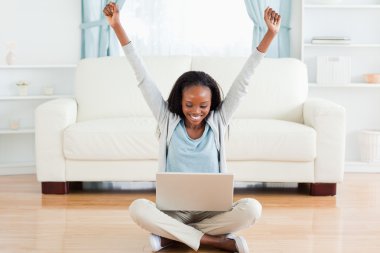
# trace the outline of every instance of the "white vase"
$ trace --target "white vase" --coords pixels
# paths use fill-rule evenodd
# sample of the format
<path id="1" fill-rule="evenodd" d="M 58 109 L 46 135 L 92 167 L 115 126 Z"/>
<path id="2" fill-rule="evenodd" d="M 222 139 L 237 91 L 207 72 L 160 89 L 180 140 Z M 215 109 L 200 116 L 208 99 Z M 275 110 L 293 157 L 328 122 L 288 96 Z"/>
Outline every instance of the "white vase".
<path id="1" fill-rule="evenodd" d="M 9 65 L 13 65 L 15 62 L 15 58 L 16 60 L 15 54 L 11 51 L 9 51 L 6 56 L 6 63 Z"/>
<path id="2" fill-rule="evenodd" d="M 20 96 L 27 96 L 28 94 L 28 86 L 26 85 L 22 85 L 18 86 L 18 91 Z"/>

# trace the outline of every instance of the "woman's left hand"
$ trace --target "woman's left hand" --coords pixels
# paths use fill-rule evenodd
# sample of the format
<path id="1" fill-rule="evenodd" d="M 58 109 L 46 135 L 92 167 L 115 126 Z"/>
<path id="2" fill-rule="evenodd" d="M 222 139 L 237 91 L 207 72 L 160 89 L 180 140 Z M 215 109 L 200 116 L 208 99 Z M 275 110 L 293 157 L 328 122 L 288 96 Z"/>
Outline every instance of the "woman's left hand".
<path id="1" fill-rule="evenodd" d="M 271 8 L 269 7 L 267 7 L 264 12 L 264 19 L 266 24 L 268 28 L 268 31 L 273 33 L 276 34 L 277 34 L 280 28 L 281 22 L 281 16 Z"/>
<path id="2" fill-rule="evenodd" d="M 113 28 L 117 25 L 120 25 L 119 14 L 119 9 L 116 3 L 112 2 L 110 2 L 104 7 L 103 12 L 110 26 Z"/>

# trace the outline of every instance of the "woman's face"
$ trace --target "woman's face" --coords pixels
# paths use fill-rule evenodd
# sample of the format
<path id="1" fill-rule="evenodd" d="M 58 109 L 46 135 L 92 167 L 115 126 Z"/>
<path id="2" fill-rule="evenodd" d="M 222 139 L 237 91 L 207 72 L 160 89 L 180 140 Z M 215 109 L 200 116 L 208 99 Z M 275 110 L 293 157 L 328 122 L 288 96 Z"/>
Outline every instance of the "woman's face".
<path id="1" fill-rule="evenodd" d="M 193 86 L 187 87 L 183 90 L 182 99 L 182 110 L 185 117 L 185 122 L 187 126 L 199 126 L 207 116 L 209 114 L 211 106 L 211 98 L 212 96 L 211 91 L 208 87 L 200 85 L 191 85 Z"/>

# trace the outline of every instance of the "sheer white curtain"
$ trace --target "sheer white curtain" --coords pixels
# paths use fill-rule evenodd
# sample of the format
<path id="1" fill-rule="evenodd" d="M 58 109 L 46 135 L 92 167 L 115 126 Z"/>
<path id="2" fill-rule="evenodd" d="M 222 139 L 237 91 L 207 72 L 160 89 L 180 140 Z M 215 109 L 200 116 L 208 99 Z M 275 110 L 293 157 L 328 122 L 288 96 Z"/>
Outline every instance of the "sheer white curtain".
<path id="1" fill-rule="evenodd" d="M 121 18 L 123 25 L 126 29 L 129 36 L 142 55 L 191 55 L 214 56 L 247 56 L 251 53 L 251 48 L 253 24 L 248 15 L 245 7 L 244 0 L 127 0 L 121 12 Z"/>

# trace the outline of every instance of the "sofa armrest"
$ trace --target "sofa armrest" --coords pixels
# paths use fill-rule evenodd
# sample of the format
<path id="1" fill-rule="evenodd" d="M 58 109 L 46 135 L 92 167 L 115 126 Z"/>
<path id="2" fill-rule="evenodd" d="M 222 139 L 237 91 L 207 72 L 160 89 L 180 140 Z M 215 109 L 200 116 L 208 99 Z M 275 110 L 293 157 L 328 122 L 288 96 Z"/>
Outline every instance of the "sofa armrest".
<path id="1" fill-rule="evenodd" d="M 59 182 L 66 181 L 65 174 L 65 161 L 63 153 L 63 130 L 68 126 L 76 122 L 77 114 L 77 104 L 75 99 L 58 99 L 46 102 L 37 107 L 35 111 L 35 141 L 36 163 L 37 179 L 41 182 Z"/>
<path id="2" fill-rule="evenodd" d="M 342 181 L 344 172 L 345 148 L 345 108 L 327 100 L 316 98 L 308 98 L 304 104 L 303 112 L 304 120 L 304 124 L 309 126 L 315 129 L 317 133 L 317 144 L 316 150 L 317 156 L 315 160 L 314 171 L 315 169 L 315 182 L 322 183 L 333 183 Z"/>

